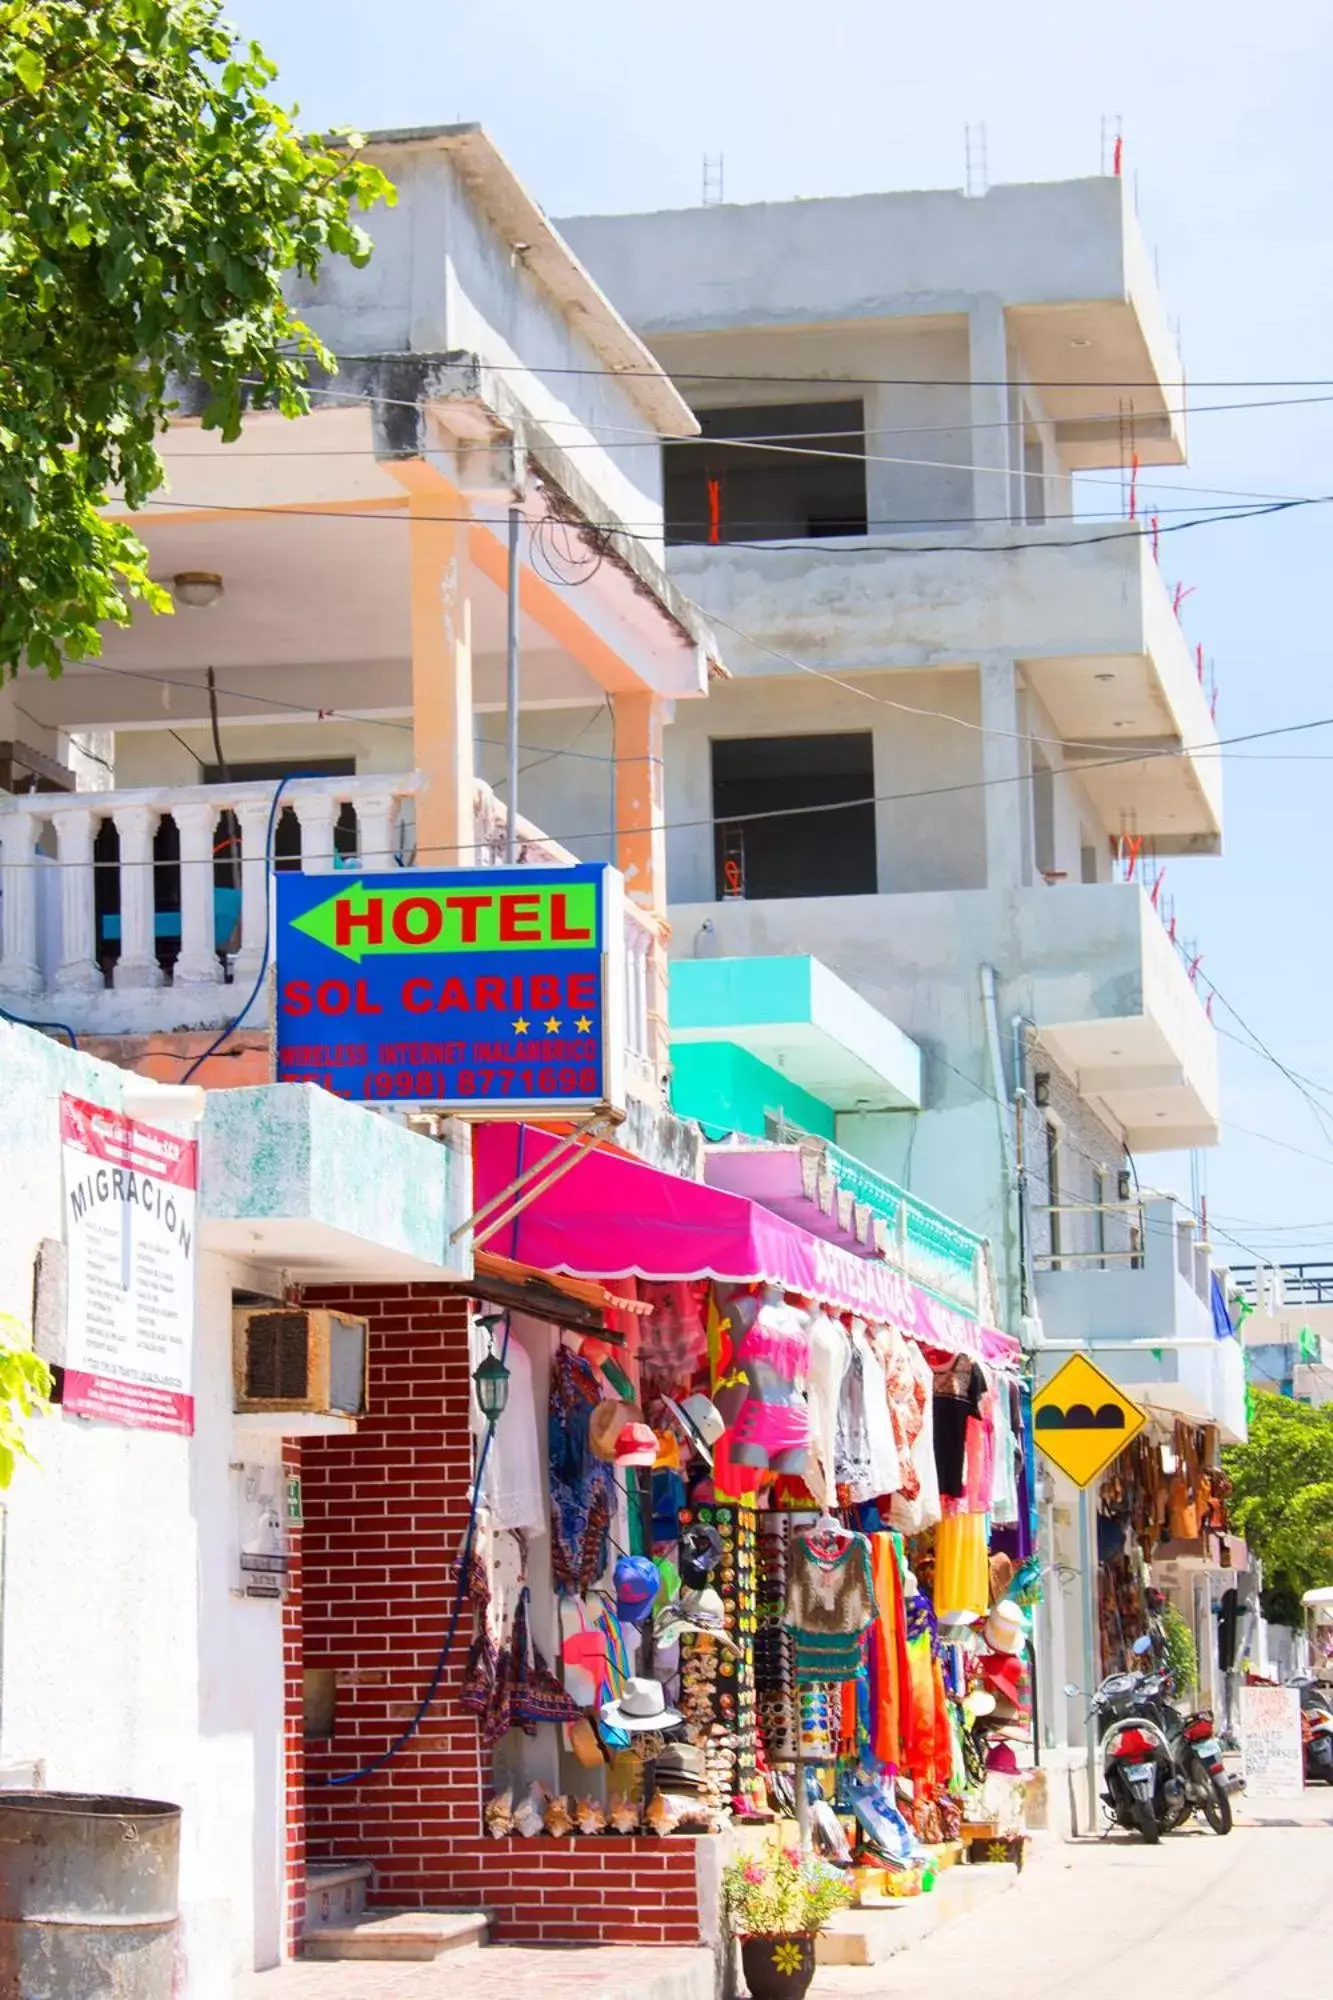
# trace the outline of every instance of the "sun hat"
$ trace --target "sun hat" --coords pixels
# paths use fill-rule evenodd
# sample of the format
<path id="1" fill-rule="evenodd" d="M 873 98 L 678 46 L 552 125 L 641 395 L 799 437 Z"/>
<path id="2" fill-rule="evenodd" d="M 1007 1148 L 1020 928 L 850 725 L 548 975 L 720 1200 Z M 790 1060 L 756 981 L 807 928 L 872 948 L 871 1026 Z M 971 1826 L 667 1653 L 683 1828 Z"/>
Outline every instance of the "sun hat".
<path id="1" fill-rule="evenodd" d="M 627 1424 L 643 1422 L 642 1412 L 635 1404 L 616 1398 L 602 1400 L 592 1409 L 588 1429 L 589 1446 L 594 1456 L 606 1462 L 614 1462 L 618 1438 Z"/>
<path id="2" fill-rule="evenodd" d="M 639 1556 L 622 1556 L 616 1563 L 614 1574 L 617 1617 L 624 1623 L 639 1625 L 648 1617 L 659 1591 L 661 1580 L 655 1563 L 650 1558 Z"/>
<path id="3" fill-rule="evenodd" d="M 740 1649 L 725 1631 L 725 1611 L 721 1597 L 715 1589 L 682 1588 L 676 1599 L 662 1608 L 654 1618 L 654 1639 L 656 1644 L 664 1648 L 674 1645 L 684 1633 L 710 1637 L 731 1653 L 739 1655 Z"/>
<path id="4" fill-rule="evenodd" d="M 708 1524 L 696 1523 L 684 1529 L 679 1537 L 679 1564 L 682 1580 L 685 1584 L 696 1588 L 705 1584 L 711 1574 L 721 1564 L 723 1553 L 723 1541 L 717 1529 Z"/>
<path id="5" fill-rule="evenodd" d="M 1027 1644 L 1028 1626 L 1024 1613 L 1012 1600 L 1006 1599 L 997 1604 L 990 1612 L 984 1627 L 984 1641 L 992 1651 L 1013 1654 L 1020 1654 Z"/>
<path id="6" fill-rule="evenodd" d="M 1015 1712 L 1022 1703 L 1024 1692 L 1025 1667 L 1020 1658 L 1012 1654 L 992 1654 L 981 1657 L 980 1670 L 985 1685 L 997 1699 L 993 1713 L 1006 1720 L 1005 1707 Z"/>
<path id="7" fill-rule="evenodd" d="M 680 1713 L 667 1706 L 661 1682 L 655 1679 L 628 1677 L 623 1684 L 619 1697 L 603 1704 L 600 1710 L 601 1721 L 612 1727 L 628 1733 L 662 1731 L 679 1725 L 683 1719 Z"/>
<path id="8" fill-rule="evenodd" d="M 974 1688 L 965 1695 L 962 1706 L 970 1722 L 994 1714 L 996 1707 L 996 1697 L 991 1691 L 981 1688 Z"/>
<path id="9" fill-rule="evenodd" d="M 587 1717 L 582 1717 L 571 1726 L 569 1730 L 569 1747 L 576 1759 L 584 1768 L 603 1768 L 607 1759 L 595 1730 Z"/>
<path id="10" fill-rule="evenodd" d="M 699 1392 L 688 1396 L 678 1403 L 669 1396 L 664 1396 L 663 1402 L 690 1441 L 711 1467 L 713 1447 L 725 1436 L 726 1423 L 711 1399 Z"/>
<path id="11" fill-rule="evenodd" d="M 615 1441 L 613 1460 L 615 1465 L 626 1467 L 651 1467 L 655 1463 L 658 1447 L 656 1435 L 644 1421 L 630 1421 L 620 1429 Z"/>
<path id="12" fill-rule="evenodd" d="M 987 1749 L 987 1770 L 992 1773 L 1015 1776 L 1019 1776 L 1019 1765 L 1015 1750 L 1009 1742 L 1002 1740 L 994 1740 Z"/>

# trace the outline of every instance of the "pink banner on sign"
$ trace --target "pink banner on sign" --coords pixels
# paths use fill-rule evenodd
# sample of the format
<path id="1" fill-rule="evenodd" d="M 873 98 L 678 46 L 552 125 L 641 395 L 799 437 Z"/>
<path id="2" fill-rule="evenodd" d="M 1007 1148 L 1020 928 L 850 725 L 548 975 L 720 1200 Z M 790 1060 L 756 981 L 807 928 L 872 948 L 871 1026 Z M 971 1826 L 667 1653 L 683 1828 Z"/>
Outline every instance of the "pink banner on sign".
<path id="1" fill-rule="evenodd" d="M 193 1434 L 194 1398 L 189 1394 L 87 1373 L 67 1368 L 63 1378 L 62 1408 L 130 1427 L 155 1429 L 187 1436 Z"/>
<path id="2" fill-rule="evenodd" d="M 867 1318 L 891 1322 L 926 1345 L 977 1354 L 994 1362 L 1016 1360 L 1019 1342 L 950 1308 L 879 1258 L 863 1257 L 814 1236 L 744 1197 L 660 1171 L 617 1152 L 594 1148 L 501 1227 L 489 1231 L 484 1219 L 476 1234 L 476 1246 L 547 1270 L 596 1279 L 633 1276 L 655 1281 L 704 1277 L 731 1284 L 762 1281 Z M 532 1126 L 491 1124 L 474 1127 L 475 1204 L 480 1209 L 524 1172 L 552 1154 L 560 1141 Z"/>

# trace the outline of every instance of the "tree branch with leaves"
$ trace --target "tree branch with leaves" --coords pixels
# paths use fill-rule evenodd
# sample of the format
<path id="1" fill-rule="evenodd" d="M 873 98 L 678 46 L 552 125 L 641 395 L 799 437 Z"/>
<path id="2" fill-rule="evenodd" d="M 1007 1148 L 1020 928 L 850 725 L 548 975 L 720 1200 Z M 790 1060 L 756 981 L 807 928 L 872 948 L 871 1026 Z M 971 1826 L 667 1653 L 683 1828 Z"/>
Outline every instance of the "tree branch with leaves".
<path id="1" fill-rule="evenodd" d="M 256 43 L 242 44 L 221 17 L 220 0 L 0 0 L 0 680 L 27 664 L 57 675 L 65 661 L 98 654 L 102 624 L 128 624 L 134 598 L 165 612 L 171 600 L 149 576 L 146 550 L 129 525 L 103 513 L 113 494 L 130 510 L 143 505 L 165 479 L 156 444 L 174 409 L 172 381 L 193 378 L 205 388 L 204 426 L 234 440 L 247 403 L 295 417 L 308 411 L 307 370 L 333 370 L 335 360 L 285 300 L 285 274 L 313 277 L 330 254 L 364 266 L 372 246 L 356 215 L 394 192 L 380 171 L 358 157 L 358 138 L 311 142 L 267 93 L 277 73 Z"/>
<path id="2" fill-rule="evenodd" d="M 1223 1465 L 1233 1484 L 1229 1510 L 1236 1526 L 1265 1567 L 1265 1606 L 1288 1621 L 1299 1618 L 1299 1599 L 1305 1590 L 1333 1583 L 1333 1407 L 1315 1408 L 1272 1393 L 1254 1394 L 1247 1444 L 1226 1450 Z"/>

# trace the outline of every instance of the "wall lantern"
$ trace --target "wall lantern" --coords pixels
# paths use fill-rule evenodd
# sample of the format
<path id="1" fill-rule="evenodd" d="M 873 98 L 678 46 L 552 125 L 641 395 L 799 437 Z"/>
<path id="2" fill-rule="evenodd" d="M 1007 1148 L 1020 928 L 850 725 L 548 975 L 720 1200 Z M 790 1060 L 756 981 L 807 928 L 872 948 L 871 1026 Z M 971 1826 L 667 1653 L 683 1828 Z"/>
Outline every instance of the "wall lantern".
<path id="1" fill-rule="evenodd" d="M 494 1428 L 507 1405 L 510 1376 L 510 1372 L 501 1359 L 495 1354 L 493 1344 L 493 1329 L 503 1318 L 502 1314 L 479 1315 L 478 1324 L 484 1328 L 491 1349 L 471 1374 L 479 1407 L 489 1427 Z"/>

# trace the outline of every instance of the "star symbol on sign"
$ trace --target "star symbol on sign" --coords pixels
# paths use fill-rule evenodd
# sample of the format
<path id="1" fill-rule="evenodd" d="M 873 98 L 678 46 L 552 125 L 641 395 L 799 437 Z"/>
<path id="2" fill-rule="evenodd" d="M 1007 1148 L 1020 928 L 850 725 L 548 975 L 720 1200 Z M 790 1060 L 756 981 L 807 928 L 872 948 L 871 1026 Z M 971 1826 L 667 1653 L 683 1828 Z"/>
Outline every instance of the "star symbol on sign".
<path id="1" fill-rule="evenodd" d="M 583 1035 L 590 1034 L 592 1030 L 592 1019 L 586 1015 L 580 1015 L 576 1021 L 576 1033 Z"/>
<path id="2" fill-rule="evenodd" d="M 530 1025 L 527 1018 L 521 1015 L 513 1020 L 512 1027 L 515 1035 L 528 1035 Z"/>
<path id="3" fill-rule="evenodd" d="M 559 1035 L 562 1025 L 560 1018 L 552 1016 L 546 1019 L 544 1026 L 545 1033 L 549 1036 Z"/>

